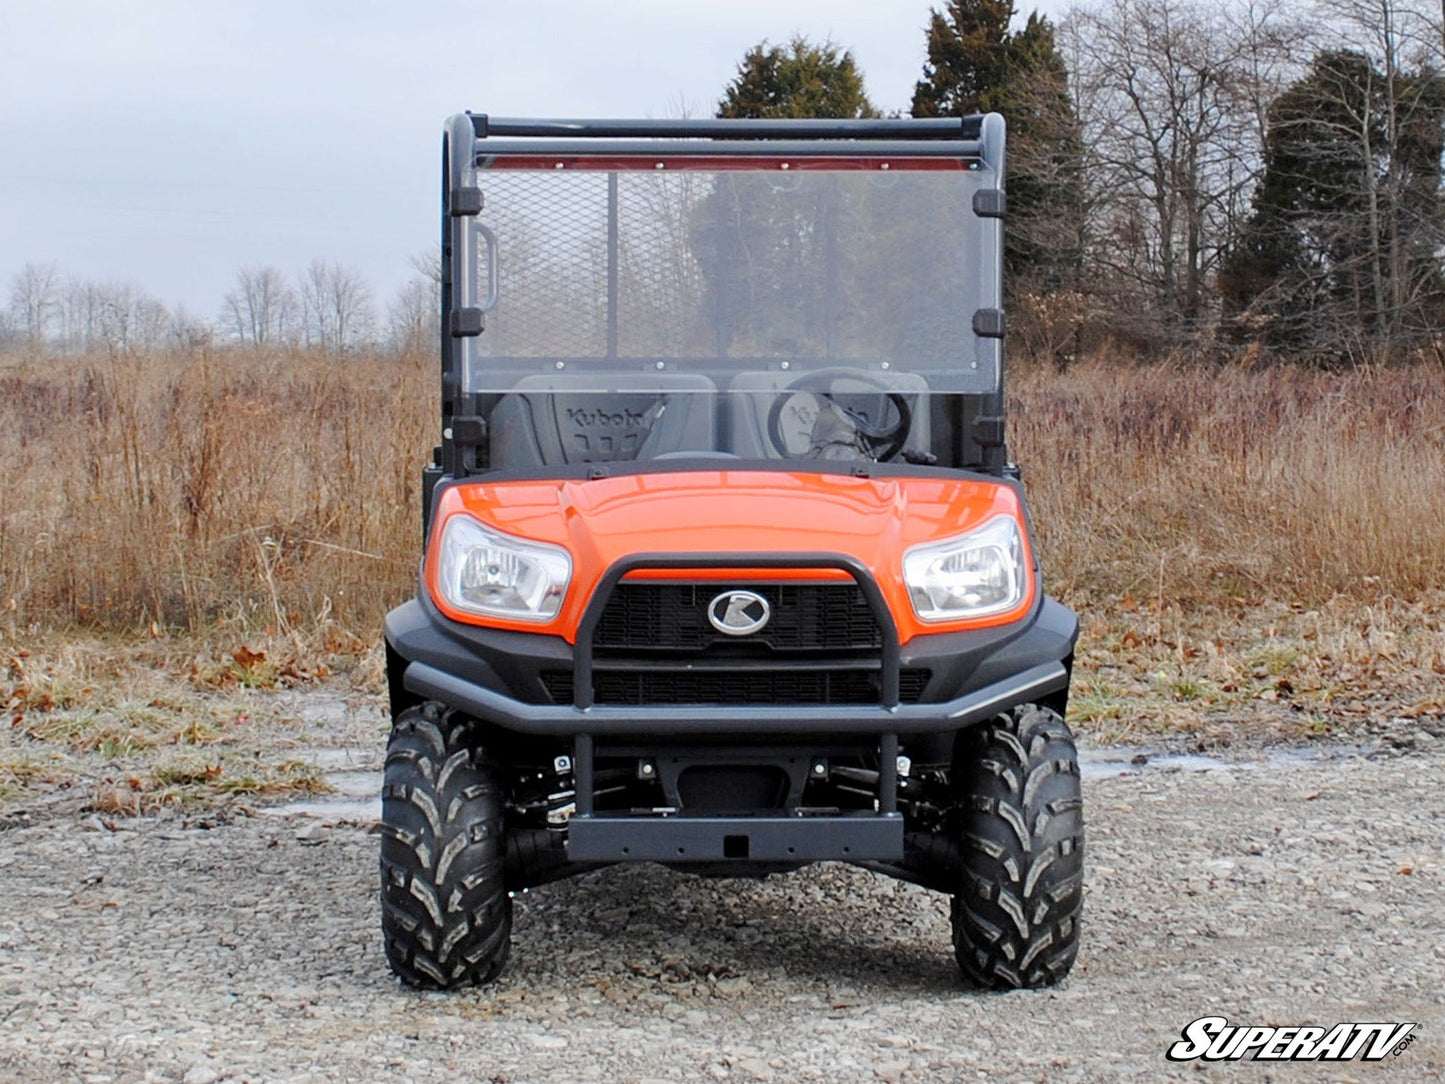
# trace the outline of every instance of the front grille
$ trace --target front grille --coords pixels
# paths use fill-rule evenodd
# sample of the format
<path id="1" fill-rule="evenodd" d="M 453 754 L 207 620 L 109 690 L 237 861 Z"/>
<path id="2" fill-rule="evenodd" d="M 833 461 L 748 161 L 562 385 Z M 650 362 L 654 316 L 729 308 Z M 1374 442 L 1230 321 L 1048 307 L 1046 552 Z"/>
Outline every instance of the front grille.
<path id="1" fill-rule="evenodd" d="M 593 678 L 597 704 L 643 706 L 651 704 L 778 705 L 875 703 L 878 698 L 877 672 L 873 670 L 808 671 L 804 670 L 741 671 L 650 670 L 598 671 Z"/>
<path id="2" fill-rule="evenodd" d="M 593 632 L 592 702 L 602 706 L 713 705 L 777 706 L 878 704 L 883 633 L 863 589 L 857 582 L 717 582 L 625 581 L 614 586 Z M 736 589 L 760 595 L 769 606 L 768 620 L 756 633 L 734 636 L 719 631 L 709 619 L 709 609 Z M 557 703 L 574 701 L 571 674 L 554 670 L 540 675 L 547 694 Z M 929 672 L 909 669 L 900 674 L 900 701 L 909 703 L 920 701 Z"/>
<path id="3" fill-rule="evenodd" d="M 901 668 L 899 676 L 899 697 L 900 703 L 916 703 L 921 701 L 924 690 L 932 675 L 930 670 L 923 668 Z"/>
<path id="4" fill-rule="evenodd" d="M 722 583 L 623 582 L 617 585 L 605 607 L 592 641 L 596 650 L 702 651 L 714 645 L 728 644 L 738 648 L 763 646 L 778 651 L 811 650 L 878 650 L 882 644 L 881 631 L 866 598 L 856 583 L 818 583 L 796 584 L 756 583 L 743 585 Z M 766 598 L 772 612 L 768 624 L 755 634 L 735 637 L 720 633 L 708 622 L 708 605 L 721 594 L 741 586 Z"/>
<path id="5" fill-rule="evenodd" d="M 543 671 L 540 676 L 546 692 L 554 704 L 571 704 L 574 700 L 574 690 L 573 673 L 566 671 Z"/>
<path id="6" fill-rule="evenodd" d="M 705 673 L 686 671 L 649 669 L 629 671 L 601 671 L 594 674 L 595 699 L 597 703 L 641 705 L 652 704 L 781 704 L 785 705 L 867 703 L 878 699 L 873 671 L 760 671 Z M 900 703 L 919 703 L 932 671 L 920 668 L 904 668 L 900 673 Z M 572 673 L 564 671 L 543 671 L 540 679 L 554 704 L 572 703 L 574 695 Z"/>

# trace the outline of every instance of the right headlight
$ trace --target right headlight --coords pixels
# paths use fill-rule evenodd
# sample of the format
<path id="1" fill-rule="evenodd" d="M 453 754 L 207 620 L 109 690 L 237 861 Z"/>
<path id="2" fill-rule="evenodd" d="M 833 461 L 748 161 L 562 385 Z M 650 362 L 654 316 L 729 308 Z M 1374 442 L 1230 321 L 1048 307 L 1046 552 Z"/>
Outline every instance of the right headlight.
<path id="1" fill-rule="evenodd" d="M 440 539 L 437 584 L 442 599 L 456 610 L 479 615 L 539 622 L 551 620 L 558 613 L 570 579 L 571 559 L 567 551 L 558 546 L 508 535 L 485 526 L 471 516 L 459 513 L 447 519 Z"/>
<path id="2" fill-rule="evenodd" d="M 916 615 L 923 621 L 949 621 L 993 615 L 1011 610 L 1023 600 L 1027 586 L 1023 541 L 1017 519 L 1001 513 L 968 533 L 944 540 L 911 547 L 903 556 L 904 577 Z"/>

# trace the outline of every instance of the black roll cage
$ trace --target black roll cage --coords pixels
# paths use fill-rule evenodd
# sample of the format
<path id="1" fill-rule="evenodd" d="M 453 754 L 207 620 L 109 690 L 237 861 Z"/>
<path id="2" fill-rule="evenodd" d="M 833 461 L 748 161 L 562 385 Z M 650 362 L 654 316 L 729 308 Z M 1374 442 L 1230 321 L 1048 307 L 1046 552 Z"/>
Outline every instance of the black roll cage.
<path id="1" fill-rule="evenodd" d="M 826 119 L 621 119 L 513 118 L 466 112 L 454 115 L 446 123 L 442 143 L 440 356 L 441 380 L 441 440 L 424 475 L 423 514 L 427 520 L 433 489 L 442 478 L 462 478 L 488 469 L 483 396 L 468 394 L 462 382 L 464 343 L 482 331 L 482 310 L 459 305 L 457 298 L 475 296 L 476 238 L 471 221 L 483 208 L 477 170 L 494 156 L 583 157 L 593 156 L 854 158 L 859 157 L 948 157 L 976 163 L 994 173 L 998 186 L 977 191 L 973 210 L 980 218 L 1002 220 L 1004 210 L 1005 123 L 998 113 L 947 118 Z M 965 418 L 960 395 L 943 396 L 957 442 L 971 441 L 981 454 L 980 470 L 999 477 L 1006 473 L 1002 347 L 1000 342 L 999 385 Z M 1001 296 L 997 308 L 980 309 L 971 317 L 974 336 L 1002 340 L 1004 328 Z M 609 267 L 616 267 L 616 230 L 610 231 Z M 609 272 L 609 309 L 615 303 L 616 279 Z M 1002 282 L 1001 243 L 995 281 Z M 609 328 L 609 346 L 615 351 L 615 328 Z"/>

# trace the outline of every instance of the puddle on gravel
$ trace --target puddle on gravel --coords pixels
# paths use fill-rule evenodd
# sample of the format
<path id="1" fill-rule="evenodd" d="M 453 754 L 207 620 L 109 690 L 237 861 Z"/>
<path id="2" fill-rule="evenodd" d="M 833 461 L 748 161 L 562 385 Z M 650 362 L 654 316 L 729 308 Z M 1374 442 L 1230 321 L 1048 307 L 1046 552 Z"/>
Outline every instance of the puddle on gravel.
<path id="1" fill-rule="evenodd" d="M 1081 775 L 1085 780 L 1157 772 L 1188 772 L 1251 770 L 1261 767 L 1273 769 L 1304 769 L 1318 762 L 1359 755 L 1364 751 L 1354 746 L 1333 746 L 1326 748 L 1301 747 L 1272 750 L 1262 755 L 1257 754 L 1246 760 L 1230 760 L 1205 754 L 1156 752 L 1144 747 L 1111 746 L 1102 748 L 1083 748 L 1079 753 Z"/>
<path id="2" fill-rule="evenodd" d="M 313 817 L 327 821 L 351 821 L 370 824 L 381 820 L 382 771 L 375 767 L 380 758 L 380 749 L 348 748 L 326 748 L 306 751 L 299 758 L 321 771 L 324 781 L 334 789 L 329 793 L 282 805 L 263 808 L 265 813 L 278 816 L 295 815 Z"/>
<path id="3" fill-rule="evenodd" d="M 343 747 L 312 749 L 303 751 L 299 758 L 309 765 L 322 771 L 343 773 L 369 770 L 380 758 L 382 750 Z"/>
<path id="4" fill-rule="evenodd" d="M 348 821 L 369 824 L 380 821 L 382 812 L 381 797 L 382 773 L 378 771 L 327 773 L 323 778 L 334 788 L 331 793 L 279 806 L 265 807 L 262 811 L 270 815 L 283 816 L 298 815 L 318 818 L 330 822 Z"/>
<path id="5" fill-rule="evenodd" d="M 1140 748 L 1114 746 L 1100 749 L 1081 748 L 1079 755 L 1081 776 L 1086 780 L 1126 774 L 1142 774 L 1146 772 L 1200 772 L 1214 770 L 1232 770 L 1240 765 L 1221 758 L 1191 753 L 1180 754 L 1156 753 Z"/>

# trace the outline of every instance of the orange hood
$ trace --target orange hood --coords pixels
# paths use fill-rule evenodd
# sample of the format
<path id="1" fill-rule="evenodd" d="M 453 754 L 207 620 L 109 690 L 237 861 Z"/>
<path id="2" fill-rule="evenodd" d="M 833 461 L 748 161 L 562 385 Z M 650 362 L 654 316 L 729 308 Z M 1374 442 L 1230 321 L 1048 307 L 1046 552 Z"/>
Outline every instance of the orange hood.
<path id="1" fill-rule="evenodd" d="M 919 633 L 998 625 L 1019 619 L 1032 604 L 1037 587 L 1017 496 L 1008 486 L 976 480 L 928 478 L 864 478 L 796 472 L 711 470 L 629 475 L 585 481 L 515 481 L 456 485 L 441 494 L 424 573 L 432 598 L 448 617 L 462 622 L 563 636 L 572 643 L 585 606 L 606 569 L 623 557 L 643 553 L 843 553 L 872 569 L 905 643 Z M 518 622 L 459 613 L 442 602 L 436 588 L 437 549 L 446 519 L 461 512 L 506 533 L 563 546 L 572 554 L 573 574 L 563 606 L 551 623 Z M 1021 605 L 1010 612 L 958 623 L 919 622 L 902 579 L 902 555 L 908 547 L 964 533 L 1000 513 L 1018 517 L 1025 540 L 1028 587 Z M 752 572 L 664 571 L 631 573 L 629 578 L 788 580 L 847 577 L 831 570 L 771 570 Z"/>

